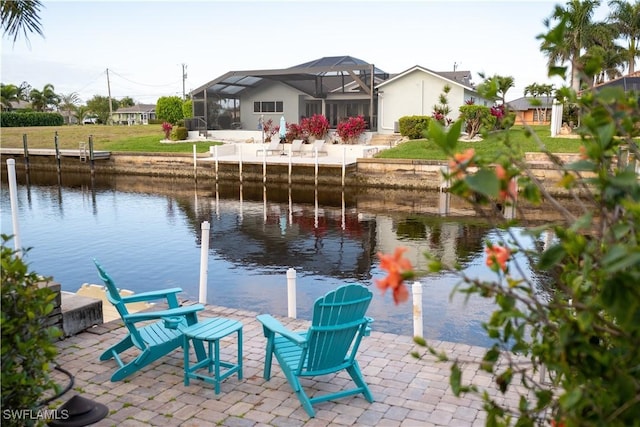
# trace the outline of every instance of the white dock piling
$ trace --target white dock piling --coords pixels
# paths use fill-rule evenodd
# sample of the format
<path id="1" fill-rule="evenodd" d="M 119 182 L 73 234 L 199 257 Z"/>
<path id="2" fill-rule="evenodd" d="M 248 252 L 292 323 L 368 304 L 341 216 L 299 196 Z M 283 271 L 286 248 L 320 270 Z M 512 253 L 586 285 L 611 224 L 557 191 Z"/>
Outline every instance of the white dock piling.
<path id="1" fill-rule="evenodd" d="M 413 304 L 413 321 L 414 337 L 423 337 L 423 326 L 422 303 L 422 297 L 423 291 L 421 283 L 416 281 L 412 284 Z"/>
<path id="2" fill-rule="evenodd" d="M 10 204 L 12 216 L 13 236 L 15 252 L 18 257 L 22 257 L 22 249 L 20 237 L 18 215 L 17 188 L 15 165 L 15 159 L 7 159 L 6 163 L 7 163 L 8 178 L 10 195 Z"/>
<path id="3" fill-rule="evenodd" d="M 291 318 L 297 318 L 297 314 L 296 287 L 296 270 L 292 268 L 288 268 L 286 275 L 287 279 L 288 303 L 288 316 Z"/>
<path id="4" fill-rule="evenodd" d="M 201 248 L 200 271 L 199 294 L 199 302 L 203 304 L 207 302 L 208 260 L 209 244 L 210 229 L 210 225 L 208 221 L 204 221 L 201 225 Z"/>

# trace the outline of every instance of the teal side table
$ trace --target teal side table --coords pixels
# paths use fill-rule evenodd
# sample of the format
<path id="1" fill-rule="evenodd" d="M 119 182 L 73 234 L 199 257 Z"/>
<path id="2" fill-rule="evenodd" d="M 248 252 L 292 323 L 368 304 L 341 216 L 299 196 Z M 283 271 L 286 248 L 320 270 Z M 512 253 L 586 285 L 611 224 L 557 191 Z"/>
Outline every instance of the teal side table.
<path id="1" fill-rule="evenodd" d="M 220 382 L 237 372 L 239 381 L 242 379 L 242 322 L 225 318 L 210 318 L 184 329 L 183 347 L 184 357 L 184 384 L 188 387 L 190 379 L 199 379 L 215 385 L 215 394 L 220 393 Z M 220 360 L 220 339 L 230 335 L 235 332 L 237 333 L 237 364 Z M 196 341 L 207 342 L 208 346 L 208 354 L 202 361 L 190 366 L 189 359 L 190 339 L 196 344 Z M 205 368 L 208 370 L 208 374 L 195 372 Z M 221 372 L 221 367 L 226 368 L 225 372 Z"/>

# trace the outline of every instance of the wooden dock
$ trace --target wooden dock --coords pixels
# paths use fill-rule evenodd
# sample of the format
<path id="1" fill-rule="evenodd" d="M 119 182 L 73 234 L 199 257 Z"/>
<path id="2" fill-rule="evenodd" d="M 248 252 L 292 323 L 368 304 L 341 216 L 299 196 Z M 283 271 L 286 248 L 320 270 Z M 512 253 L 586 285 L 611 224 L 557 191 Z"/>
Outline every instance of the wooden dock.
<path id="1" fill-rule="evenodd" d="M 61 149 L 57 151 L 61 157 L 73 157 L 81 159 L 89 159 L 90 155 L 89 150 L 73 149 Z M 28 149 L 28 156 L 47 156 L 56 157 L 56 149 L 44 149 L 36 148 L 34 149 Z M 24 150 L 19 148 L 0 148 L 0 155 L 5 156 L 5 155 L 16 156 L 24 156 Z M 93 151 L 93 160 L 106 159 L 110 159 L 111 151 Z"/>

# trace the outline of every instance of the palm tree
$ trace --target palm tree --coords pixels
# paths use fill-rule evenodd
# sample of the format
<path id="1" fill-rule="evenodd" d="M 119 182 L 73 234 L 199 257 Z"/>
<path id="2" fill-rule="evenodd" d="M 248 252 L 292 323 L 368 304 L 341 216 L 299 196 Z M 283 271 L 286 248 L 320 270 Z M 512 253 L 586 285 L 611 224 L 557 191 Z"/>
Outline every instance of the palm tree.
<path id="1" fill-rule="evenodd" d="M 77 120 L 78 125 L 79 124 L 84 124 L 83 122 L 85 117 L 91 112 L 89 108 L 86 105 L 82 105 L 77 107 L 74 109 L 74 116 Z"/>
<path id="2" fill-rule="evenodd" d="M 11 110 L 13 106 L 12 107 L 12 102 L 16 102 L 19 101 L 18 94 L 18 89 L 15 85 L 11 84 L 0 84 L 0 104 L 2 107 L 2 109 Z"/>
<path id="3" fill-rule="evenodd" d="M 511 76 L 505 76 L 495 75 L 486 79 L 484 73 L 479 73 L 481 78 L 485 79 L 478 87 L 478 92 L 482 93 L 484 96 L 490 98 L 499 97 L 503 106 L 508 109 L 506 102 L 506 94 L 508 90 L 514 86 L 514 78 Z"/>
<path id="4" fill-rule="evenodd" d="M 633 74 L 635 70 L 635 62 L 636 58 L 640 58 L 640 0 L 636 0 L 633 4 L 625 0 L 610 0 L 608 4 L 614 9 L 609 16 L 609 21 L 621 37 L 628 40 L 628 47 L 624 49 L 625 53 L 625 58 L 628 65 L 629 74 Z"/>
<path id="5" fill-rule="evenodd" d="M 40 0 L 0 0 L 0 20 L 3 30 L 3 34 L 12 37 L 14 44 L 22 32 L 28 42 L 28 33 L 36 33 L 42 36 L 42 30 L 40 24 L 39 12 L 42 5 Z"/>
<path id="6" fill-rule="evenodd" d="M 66 112 L 66 118 L 67 124 L 70 124 L 70 120 L 72 116 L 72 112 L 80 102 L 79 95 L 75 92 L 68 94 L 62 94 L 59 96 L 60 102 L 59 106 L 62 110 Z"/>
<path id="7" fill-rule="evenodd" d="M 548 57 L 548 67 L 554 67 L 567 61 L 571 62 L 571 69 L 570 86 L 577 92 L 580 88 L 580 75 L 583 68 L 581 57 L 583 52 L 593 41 L 596 30 L 591 19 L 595 10 L 600 4 L 600 0 L 571 0 L 566 3 L 566 8 L 557 5 L 552 16 L 545 21 L 545 25 L 549 30 L 548 34 L 557 38 L 542 37 L 541 51 Z M 553 22 L 557 23 L 556 27 L 550 28 Z"/>
<path id="8" fill-rule="evenodd" d="M 59 96 L 54 92 L 54 86 L 51 84 L 46 84 L 41 92 L 36 89 L 32 89 L 29 93 L 29 98 L 32 104 L 33 109 L 37 111 L 43 111 L 59 104 L 60 100 Z"/>

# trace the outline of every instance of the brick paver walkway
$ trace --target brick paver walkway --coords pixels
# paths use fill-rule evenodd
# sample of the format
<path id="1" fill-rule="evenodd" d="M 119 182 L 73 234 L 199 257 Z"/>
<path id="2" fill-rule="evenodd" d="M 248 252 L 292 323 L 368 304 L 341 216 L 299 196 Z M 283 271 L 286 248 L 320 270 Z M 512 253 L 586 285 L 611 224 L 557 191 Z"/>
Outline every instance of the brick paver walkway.
<path id="1" fill-rule="evenodd" d="M 410 337 L 376 332 L 374 322 L 372 335 L 364 339 L 357 358 L 375 399 L 375 403 L 369 403 L 360 395 L 314 405 L 317 415 L 312 420 L 302 408 L 275 361 L 271 380 L 267 382 L 262 378 L 265 344 L 261 326 L 255 319 L 257 313 L 214 306 L 208 306 L 198 317 L 226 317 L 244 322 L 244 378 L 239 381 L 236 374 L 222 382 L 220 395 L 216 395 L 211 385 L 193 379 L 189 387 L 183 386 L 183 371 L 182 350 L 177 350 L 121 382 L 111 382 L 110 377 L 116 365 L 115 361 L 99 362 L 99 355 L 109 346 L 121 339 L 126 332 L 119 320 L 104 324 L 59 342 L 59 364 L 75 376 L 75 387 L 51 405 L 57 407 L 75 394 L 106 404 L 110 411 L 108 417 L 99 422 L 97 426 L 327 426 L 484 426 L 484 414 L 480 400 L 474 396 L 454 397 L 449 386 L 450 366 L 429 356 L 417 361 L 410 353 L 416 349 Z M 444 342 L 429 343 L 453 356 L 478 361 L 484 353 L 484 348 Z M 309 392 L 339 389 L 349 381 L 345 373 L 315 378 L 304 382 Z M 490 375 L 478 370 L 476 363 L 464 367 L 464 376 L 481 385 L 491 385 Z M 236 336 L 221 340 L 221 354 L 235 361 Z M 280 318 L 290 328 L 299 330 L 308 328 L 307 320 Z"/>

